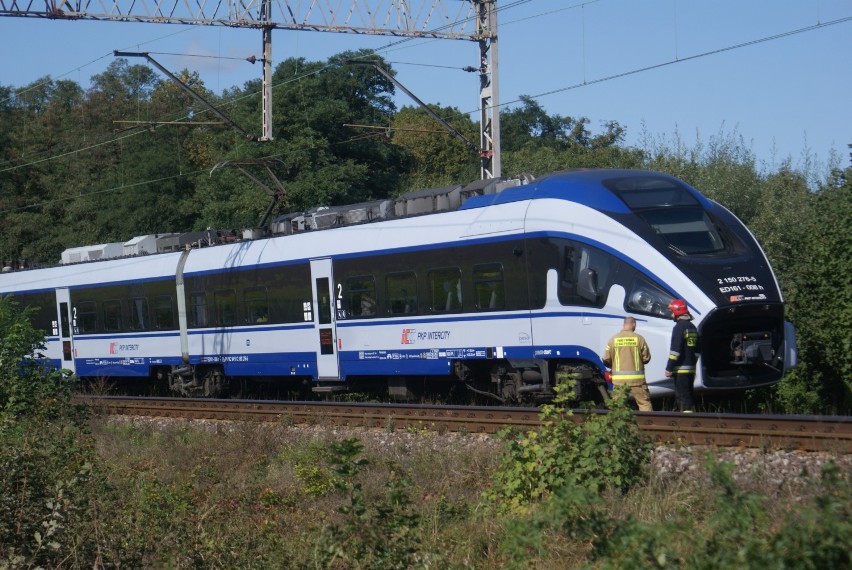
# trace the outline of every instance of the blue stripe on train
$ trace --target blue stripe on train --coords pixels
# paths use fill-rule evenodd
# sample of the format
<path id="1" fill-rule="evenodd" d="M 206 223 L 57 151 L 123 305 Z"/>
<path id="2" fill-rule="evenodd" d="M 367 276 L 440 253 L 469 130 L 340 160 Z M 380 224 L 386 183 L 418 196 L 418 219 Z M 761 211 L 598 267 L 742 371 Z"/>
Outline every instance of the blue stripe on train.
<path id="1" fill-rule="evenodd" d="M 192 365 L 219 364 L 223 366 L 224 373 L 229 376 L 277 376 L 300 375 L 317 377 L 316 353 L 310 352 L 293 352 L 288 353 L 237 354 L 227 355 L 194 356 L 189 359 Z M 180 355 L 170 357 L 129 357 L 107 358 L 78 358 L 75 362 L 77 376 L 130 377 L 149 377 L 151 366 L 176 366 L 182 363 Z"/>

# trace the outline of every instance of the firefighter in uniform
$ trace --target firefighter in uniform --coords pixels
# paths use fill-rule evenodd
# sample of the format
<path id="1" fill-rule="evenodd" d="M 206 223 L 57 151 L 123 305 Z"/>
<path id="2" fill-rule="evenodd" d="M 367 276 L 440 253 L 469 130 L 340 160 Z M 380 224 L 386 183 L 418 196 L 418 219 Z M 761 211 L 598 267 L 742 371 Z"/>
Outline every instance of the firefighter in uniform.
<path id="1" fill-rule="evenodd" d="M 611 338 L 607 344 L 602 359 L 605 365 L 612 370 L 612 382 L 615 386 L 624 385 L 628 386 L 640 411 L 653 411 L 648 388 L 646 383 L 644 368 L 651 358 L 650 350 L 644 338 L 635 332 L 636 320 L 632 317 L 625 317 L 622 330 Z"/>
<path id="2" fill-rule="evenodd" d="M 672 333 L 669 355 L 665 375 L 674 379 L 675 396 L 680 412 L 694 412 L 693 390 L 698 354 L 700 350 L 698 330 L 692 322 L 693 318 L 689 312 L 685 301 L 681 299 L 674 299 L 668 306 L 676 323 Z"/>

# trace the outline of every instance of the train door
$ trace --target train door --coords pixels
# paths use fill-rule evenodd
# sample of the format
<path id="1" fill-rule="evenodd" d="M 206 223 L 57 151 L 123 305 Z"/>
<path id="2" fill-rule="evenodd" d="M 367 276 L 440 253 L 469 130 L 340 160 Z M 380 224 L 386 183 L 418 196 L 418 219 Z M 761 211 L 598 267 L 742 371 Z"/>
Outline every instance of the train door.
<path id="1" fill-rule="evenodd" d="M 330 258 L 311 260 L 312 288 L 312 295 L 314 306 L 314 323 L 317 330 L 317 362 L 319 379 L 339 379 L 340 374 L 337 350 L 336 316 L 334 308 L 335 298 L 333 288 L 332 263 Z"/>
<path id="2" fill-rule="evenodd" d="M 61 349 L 61 367 L 76 373 L 74 354 L 74 343 L 73 332 L 76 325 L 76 321 L 71 304 L 69 288 L 60 288 L 56 290 L 56 297 L 57 319 L 52 322 L 53 333 L 58 336 Z"/>

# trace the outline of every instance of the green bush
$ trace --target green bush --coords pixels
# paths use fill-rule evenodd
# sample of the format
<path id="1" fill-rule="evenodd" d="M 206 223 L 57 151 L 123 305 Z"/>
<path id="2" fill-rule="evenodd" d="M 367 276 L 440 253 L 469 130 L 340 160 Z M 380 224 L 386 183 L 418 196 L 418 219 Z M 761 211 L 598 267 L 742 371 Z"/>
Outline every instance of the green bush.
<path id="1" fill-rule="evenodd" d="M 333 471 L 327 464 L 332 456 L 332 451 L 318 443 L 312 443 L 305 449 L 287 449 L 279 454 L 283 459 L 286 455 L 287 462 L 291 463 L 294 475 L 303 485 L 303 492 L 315 497 L 323 497 L 335 489 L 338 483 Z"/>
<path id="2" fill-rule="evenodd" d="M 371 504 L 365 500 L 358 476 L 368 463 L 367 459 L 359 458 L 364 446 L 353 437 L 331 447 L 335 454 L 332 461 L 339 476 L 336 487 L 347 496 L 349 502 L 337 510 L 345 517 L 343 523 L 327 525 L 318 545 L 318 562 L 322 568 L 346 568 L 387 569 L 428 567 L 431 557 L 422 544 L 418 531 L 420 517 L 414 508 L 407 492 L 410 482 L 398 471 L 392 472 L 385 497 Z"/>
<path id="3" fill-rule="evenodd" d="M 824 469 L 821 488 L 812 504 L 799 507 L 779 520 L 773 516 L 772 506 L 764 496 L 738 489 L 731 476 L 733 464 L 709 460 L 708 466 L 714 491 L 714 507 L 706 520 L 694 521 L 685 516 L 660 523 L 640 523 L 631 518 L 605 521 L 597 526 L 608 526 L 610 531 L 595 536 L 593 556 L 600 568 L 678 568 L 704 570 L 719 568 L 735 568 L 761 570 L 768 568 L 789 568 L 814 569 L 850 567 L 852 547 L 852 526 L 849 481 L 842 478 L 833 463 Z"/>
<path id="4" fill-rule="evenodd" d="M 526 511 L 533 503 L 544 500 L 565 487 L 580 486 L 597 493 L 607 489 L 615 489 L 624 492 L 644 478 L 644 468 L 650 458 L 651 444 L 638 430 L 625 396 L 611 399 L 608 413 L 600 414 L 589 411 L 581 422 L 575 422 L 573 411 L 565 406 L 572 396 L 569 383 L 557 385 L 558 394 L 553 404 L 543 406 L 540 413 L 541 427 L 520 436 L 512 429 L 503 430 L 500 435 L 506 439 L 507 453 L 502 456 L 500 465 L 493 475 L 493 484 L 484 494 L 485 499 L 497 503 L 500 508 L 517 511 Z"/>
<path id="5" fill-rule="evenodd" d="M 97 502 L 108 494 L 91 439 L 86 430 L 86 417 L 82 409 L 73 405 L 70 398 L 71 379 L 66 373 L 47 368 L 39 356 L 44 344 L 43 332 L 33 329 L 29 321 L 30 310 L 21 311 L 11 297 L 0 298 L 0 567 L 22 567 L 89 566 L 100 546 L 97 530 L 102 521 Z"/>
<path id="6" fill-rule="evenodd" d="M 765 496 L 740 489 L 732 479 L 733 464 L 717 463 L 711 456 L 708 460 L 708 509 L 704 515 L 684 511 L 660 520 L 639 521 L 634 515 L 623 513 L 616 496 L 602 496 L 582 486 L 564 486 L 528 513 L 514 514 L 505 521 L 501 549 L 508 568 L 548 567 L 563 560 L 556 553 L 562 545 L 576 560 L 560 568 L 591 567 L 603 569 L 643 568 L 706 570 L 729 568 L 763 570 L 849 568 L 852 563 L 852 495 L 848 480 L 833 463 L 824 468 L 821 484 L 813 500 L 783 507 L 781 511 Z"/>
<path id="7" fill-rule="evenodd" d="M 0 429 L 0 565 L 51 566 L 71 555 L 78 557 L 94 550 L 93 524 L 94 505 L 89 499 L 96 495 L 102 481 L 93 471 L 94 452 L 90 441 L 71 425 L 54 420 L 49 422 L 39 418 L 24 418 L 13 424 L 7 422 Z"/>
<path id="8" fill-rule="evenodd" d="M 22 310 L 12 296 L 0 297 L 0 418 L 4 421 L 14 421 L 21 417 L 68 418 L 77 421 L 84 419 L 79 414 L 80 410 L 72 406 L 70 398 L 73 379 L 67 371 L 51 369 L 46 363 L 42 354 L 45 349 L 44 332 L 33 328 L 29 320 L 35 309 L 29 308 Z"/>

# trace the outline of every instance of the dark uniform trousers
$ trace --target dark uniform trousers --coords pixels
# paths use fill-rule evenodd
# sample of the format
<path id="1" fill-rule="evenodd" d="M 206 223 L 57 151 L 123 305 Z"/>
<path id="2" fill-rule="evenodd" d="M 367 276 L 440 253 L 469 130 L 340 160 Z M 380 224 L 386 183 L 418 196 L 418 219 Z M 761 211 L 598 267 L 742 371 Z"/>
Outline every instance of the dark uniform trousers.
<path id="1" fill-rule="evenodd" d="M 685 412 L 690 412 L 694 410 L 693 388 L 696 372 L 698 355 L 700 348 L 698 333 L 696 328 L 691 322 L 691 317 L 679 317 L 673 330 L 669 358 L 666 369 L 671 375 L 674 381 L 675 395 L 680 411 Z"/>

